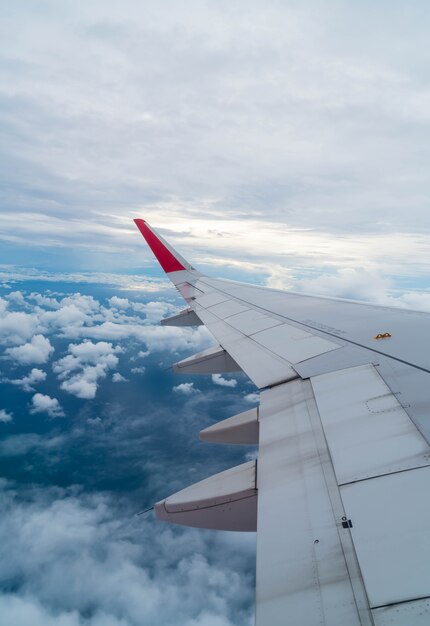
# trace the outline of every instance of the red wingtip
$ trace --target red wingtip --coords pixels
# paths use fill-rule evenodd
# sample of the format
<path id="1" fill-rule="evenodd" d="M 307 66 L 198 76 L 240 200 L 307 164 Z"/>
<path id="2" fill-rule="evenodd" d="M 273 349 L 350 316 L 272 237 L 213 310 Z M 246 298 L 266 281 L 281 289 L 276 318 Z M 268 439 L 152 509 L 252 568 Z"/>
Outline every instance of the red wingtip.
<path id="1" fill-rule="evenodd" d="M 167 273 L 184 270 L 186 269 L 165 245 L 149 227 L 143 219 L 138 218 L 133 220 L 145 239 L 164 271 Z"/>

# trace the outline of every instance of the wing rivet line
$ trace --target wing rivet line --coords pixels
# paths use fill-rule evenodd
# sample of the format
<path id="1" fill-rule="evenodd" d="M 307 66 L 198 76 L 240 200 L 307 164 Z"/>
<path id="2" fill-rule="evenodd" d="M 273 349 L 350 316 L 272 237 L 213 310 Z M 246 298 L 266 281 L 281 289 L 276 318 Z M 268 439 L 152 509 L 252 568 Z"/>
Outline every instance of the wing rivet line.
<path id="1" fill-rule="evenodd" d="M 384 333 L 379 333 L 375 336 L 374 337 L 375 340 L 386 339 L 391 338 L 392 335 L 390 333 L 386 332 Z"/>

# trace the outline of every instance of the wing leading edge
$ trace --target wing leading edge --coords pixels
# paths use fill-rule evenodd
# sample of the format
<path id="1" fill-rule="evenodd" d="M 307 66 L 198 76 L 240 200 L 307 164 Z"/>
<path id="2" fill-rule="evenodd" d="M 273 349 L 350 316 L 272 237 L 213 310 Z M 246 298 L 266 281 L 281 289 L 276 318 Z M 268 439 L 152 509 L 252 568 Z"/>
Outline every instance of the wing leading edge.
<path id="1" fill-rule="evenodd" d="M 207 277 L 197 271 L 143 220 L 134 220 L 158 260 L 189 306 L 186 310 L 163 323 L 174 325 L 205 324 L 220 345 L 174 365 L 177 372 L 210 373 L 243 370 L 260 390 L 259 408 L 233 417 L 201 432 L 201 439 L 226 443 L 259 442 L 258 465 L 252 462 L 213 476 L 157 503 L 155 510 L 158 518 L 194 526 L 257 531 L 256 625 L 260 626 L 294 624 L 302 626 L 327 625 L 425 626 L 430 622 L 430 541 L 430 506 L 424 493 L 430 477 L 430 344 L 430 315 L 416 312 L 274 290 Z"/>

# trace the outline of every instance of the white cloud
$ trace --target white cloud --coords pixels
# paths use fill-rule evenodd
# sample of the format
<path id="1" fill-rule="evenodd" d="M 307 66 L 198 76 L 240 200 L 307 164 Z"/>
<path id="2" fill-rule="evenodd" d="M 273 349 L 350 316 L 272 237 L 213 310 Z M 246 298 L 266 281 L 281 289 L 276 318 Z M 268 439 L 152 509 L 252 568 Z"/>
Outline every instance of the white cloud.
<path id="1" fill-rule="evenodd" d="M 199 351 L 213 344 L 213 339 L 208 330 L 203 325 L 195 329 L 184 328 L 153 326 L 149 326 L 133 323 L 128 324 L 109 322 L 104 322 L 96 326 L 84 327 L 77 329 L 71 329 L 68 336 L 81 337 L 88 337 L 93 339 L 106 340 L 121 340 L 131 338 L 136 339 L 144 343 L 150 352 L 157 351 L 171 351 L 190 350 Z"/>
<path id="2" fill-rule="evenodd" d="M 252 403 L 258 403 L 260 398 L 258 393 L 249 393 L 244 396 L 244 400 L 247 402 Z"/>
<path id="3" fill-rule="evenodd" d="M 217 385 L 233 388 L 237 386 L 237 380 L 232 378 L 228 379 L 224 378 L 221 374 L 213 374 L 212 377 L 212 382 Z"/>
<path id="4" fill-rule="evenodd" d="M 8 303 L 4 298 L 0 297 L 0 316 L 5 314 L 3 313 L 5 313 L 8 306 Z"/>
<path id="5" fill-rule="evenodd" d="M 116 355 L 123 350 L 118 346 L 114 347 L 112 344 L 104 341 L 94 343 L 90 341 L 85 341 L 80 344 L 70 344 L 68 348 L 68 355 L 60 359 L 53 364 L 53 370 L 62 382 L 61 389 L 82 399 L 93 399 L 96 394 L 99 380 L 105 378 L 109 370 L 115 369 L 118 364 L 118 358 Z"/>
<path id="6" fill-rule="evenodd" d="M 40 394 L 42 393 L 36 393 L 32 399 L 32 405 L 30 409 L 30 413 L 34 414 L 39 413 L 47 413 L 51 417 L 61 417 L 65 415 L 64 411 L 56 398 L 52 398 L 48 395 Z"/>
<path id="7" fill-rule="evenodd" d="M 186 383 L 182 383 L 178 385 L 173 387 L 173 391 L 176 393 L 180 393 L 186 395 L 191 395 L 199 392 L 198 390 L 194 388 L 194 383 L 190 382 Z"/>
<path id="8" fill-rule="evenodd" d="M 176 313 L 179 310 L 176 306 L 164 301 L 153 301 L 146 303 L 133 303 L 132 306 L 133 310 L 145 314 L 147 321 L 152 324 L 158 323 L 160 320 L 170 314 Z"/>
<path id="9" fill-rule="evenodd" d="M 25 300 L 24 296 L 20 290 L 11 292 L 6 296 L 8 300 L 15 303 L 16 304 L 21 305 L 25 305 Z"/>
<path id="10" fill-rule="evenodd" d="M 2 315 L 0 312 L 0 337 L 5 343 L 14 344 L 22 344 L 33 335 L 37 324 L 37 316 L 21 312 L 8 312 L 4 309 Z"/>
<path id="11" fill-rule="evenodd" d="M 45 325 L 48 327 L 58 328 L 64 332 L 74 326 L 79 327 L 85 323 L 89 323 L 91 319 L 89 312 L 73 303 L 60 306 L 57 310 L 44 312 L 40 312 L 39 319 L 40 323 Z"/>
<path id="12" fill-rule="evenodd" d="M 78 292 L 68 296 L 64 297 L 60 302 L 61 307 L 68 306 L 72 305 L 86 312 L 93 312 L 98 310 L 100 306 L 100 302 L 93 297 L 94 296 L 83 295 Z"/>
<path id="13" fill-rule="evenodd" d="M 98 380 L 106 376 L 105 370 L 102 368 L 87 366 L 80 373 L 75 375 L 70 378 L 63 381 L 60 385 L 61 389 L 79 398 L 89 400 L 94 398 L 96 394 L 98 386 Z"/>
<path id="14" fill-rule="evenodd" d="M 20 379 L 9 380 L 13 384 L 22 387 L 24 391 L 28 391 L 29 392 L 34 391 L 33 385 L 37 384 L 46 380 L 46 373 L 38 368 L 33 368 L 29 374 Z"/>
<path id="15" fill-rule="evenodd" d="M 112 381 L 115 383 L 122 382 L 126 382 L 127 380 L 125 377 L 118 372 L 115 372 L 112 377 Z"/>
<path id="16" fill-rule="evenodd" d="M 85 341 L 80 344 L 73 344 L 69 345 L 69 352 L 77 359 L 83 362 L 95 364 L 102 363 L 114 368 L 118 363 L 118 359 L 115 355 L 123 350 L 118 346 L 115 347 L 110 343 L 102 341 L 97 343 L 94 343 L 90 341 Z"/>
<path id="17" fill-rule="evenodd" d="M 11 358 L 21 364 L 27 365 L 28 364 L 39 364 L 46 363 L 49 359 L 54 350 L 54 349 L 49 340 L 41 334 L 34 336 L 31 341 L 21 346 L 6 349 L 6 353 Z"/>
<path id="18" fill-rule="evenodd" d="M 40 306 L 56 309 L 60 308 L 60 304 L 58 300 L 52 297 L 46 296 L 42 294 L 33 292 L 27 297 L 32 300 L 33 300 Z"/>
<path id="19" fill-rule="evenodd" d="M 8 413 L 5 409 L 1 409 L 0 412 L 0 423 L 7 423 L 12 421 L 13 419 L 13 415 L 12 413 Z"/>
<path id="20" fill-rule="evenodd" d="M 137 367 L 131 368 L 131 372 L 134 374 L 144 374 L 146 370 L 147 369 L 143 366 L 139 366 L 141 367 Z"/>
<path id="21" fill-rule="evenodd" d="M 108 301 L 111 307 L 114 307 L 118 309 L 126 309 L 130 307 L 130 303 L 128 299 L 115 296 L 110 297 Z"/>

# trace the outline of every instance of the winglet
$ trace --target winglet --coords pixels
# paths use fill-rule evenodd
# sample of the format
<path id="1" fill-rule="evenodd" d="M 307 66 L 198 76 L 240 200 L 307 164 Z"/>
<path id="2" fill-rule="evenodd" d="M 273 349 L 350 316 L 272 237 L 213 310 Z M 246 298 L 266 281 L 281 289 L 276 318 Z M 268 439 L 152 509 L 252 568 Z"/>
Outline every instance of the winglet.
<path id="1" fill-rule="evenodd" d="M 190 265 L 166 242 L 156 232 L 151 229 L 145 220 L 141 219 L 133 219 L 136 225 L 145 239 L 164 271 L 167 273 L 190 269 Z"/>

